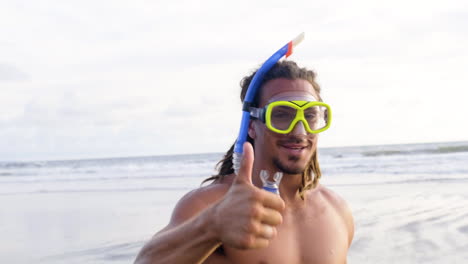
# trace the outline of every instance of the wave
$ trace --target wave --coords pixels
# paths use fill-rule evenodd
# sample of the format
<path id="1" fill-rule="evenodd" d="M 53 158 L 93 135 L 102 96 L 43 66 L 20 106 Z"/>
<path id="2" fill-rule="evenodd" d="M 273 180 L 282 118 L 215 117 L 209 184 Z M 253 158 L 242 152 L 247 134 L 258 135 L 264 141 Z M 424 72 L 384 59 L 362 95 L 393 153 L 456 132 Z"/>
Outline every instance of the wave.
<path id="1" fill-rule="evenodd" d="M 388 149 L 371 151 L 367 151 L 361 152 L 362 155 L 368 157 L 387 156 L 398 155 L 402 155 L 425 154 L 446 154 L 453 153 L 468 152 L 468 145 L 463 145 L 459 146 L 439 146 L 435 148 L 428 148 L 408 150 L 393 150 Z"/>
<path id="2" fill-rule="evenodd" d="M 195 179 L 199 178 L 200 182 L 210 176 L 210 172 L 202 172 L 194 174 L 195 173 L 190 174 L 188 173 L 184 175 L 177 173 L 170 175 L 157 175 L 153 174 L 145 175 L 139 175 L 135 176 L 130 174 L 127 174 L 119 176 L 115 175 L 109 176 L 85 177 L 66 177 L 62 175 L 51 177 L 21 177 L 16 177 L 12 179 L 8 179 L 2 180 L 0 177 L 0 184 L 15 184 L 19 183 L 24 184 L 28 183 L 32 184 L 47 183 L 70 183 L 91 182 L 100 183 L 98 182 L 117 181 L 124 181 L 147 180 L 163 180 L 178 179 L 176 180 L 185 179 Z M 5 174 L 4 176 L 39 176 L 32 174 L 23 174 L 16 173 L 8 175 Z M 2 176 L 1 172 L 0 176 Z"/>
<path id="3" fill-rule="evenodd" d="M 406 154 L 412 154 L 412 153 L 408 151 L 409 152 L 401 151 L 386 150 L 382 150 L 380 151 L 370 151 L 360 153 L 364 156 L 370 157 L 381 156 L 399 155 Z"/>
<path id="4" fill-rule="evenodd" d="M 63 193 L 61 194 L 74 193 L 101 193 L 130 192 L 137 192 L 170 191 L 185 191 L 192 190 L 194 187 L 186 187 L 180 186 L 182 187 L 146 187 L 140 188 L 142 187 L 128 188 L 116 188 L 114 189 L 106 188 L 80 189 L 63 189 L 53 190 L 43 189 L 32 191 L 22 191 L 4 192 L 0 192 L 0 196 L 8 195 L 33 194 L 56 194 Z"/>
<path id="5" fill-rule="evenodd" d="M 33 169 L 41 168 L 47 165 L 47 163 L 45 162 L 0 162 L 0 168 L 9 169 L 16 169 L 35 168 Z"/>
<path id="6" fill-rule="evenodd" d="M 433 183 L 451 183 L 468 182 L 468 177 L 465 177 L 461 178 L 436 178 L 414 179 L 402 180 L 386 181 L 364 182 L 348 183 L 344 183 L 328 184 L 331 186 L 364 186 L 385 185 L 390 185 L 407 184 L 428 183 L 432 182 Z"/>
<path id="7" fill-rule="evenodd" d="M 442 146 L 437 148 L 439 149 L 433 150 L 432 149 L 432 153 L 449 153 L 464 152 L 468 152 L 468 145 L 464 145 L 462 146 Z"/>

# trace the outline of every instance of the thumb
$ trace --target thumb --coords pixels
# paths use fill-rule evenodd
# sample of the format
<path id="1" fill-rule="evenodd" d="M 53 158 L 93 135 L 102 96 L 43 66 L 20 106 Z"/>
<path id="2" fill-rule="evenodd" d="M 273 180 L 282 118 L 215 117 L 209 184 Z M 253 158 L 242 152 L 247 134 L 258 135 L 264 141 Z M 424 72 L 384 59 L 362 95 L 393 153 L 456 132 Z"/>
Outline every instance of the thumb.
<path id="1" fill-rule="evenodd" d="M 245 142 L 243 146 L 243 156 L 238 174 L 236 177 L 235 182 L 239 183 L 241 182 L 248 183 L 252 184 L 252 173 L 254 157 L 254 153 L 252 145 L 248 142 Z"/>

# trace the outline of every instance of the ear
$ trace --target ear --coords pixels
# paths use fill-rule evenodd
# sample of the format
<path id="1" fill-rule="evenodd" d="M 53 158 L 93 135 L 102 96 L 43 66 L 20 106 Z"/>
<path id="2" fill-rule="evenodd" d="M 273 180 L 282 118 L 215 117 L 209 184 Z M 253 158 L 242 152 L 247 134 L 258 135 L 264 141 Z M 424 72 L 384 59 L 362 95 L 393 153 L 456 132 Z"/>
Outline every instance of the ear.
<path id="1" fill-rule="evenodd" d="M 256 133 L 253 120 L 250 120 L 249 122 L 248 135 L 253 139 L 255 139 L 256 135 Z"/>

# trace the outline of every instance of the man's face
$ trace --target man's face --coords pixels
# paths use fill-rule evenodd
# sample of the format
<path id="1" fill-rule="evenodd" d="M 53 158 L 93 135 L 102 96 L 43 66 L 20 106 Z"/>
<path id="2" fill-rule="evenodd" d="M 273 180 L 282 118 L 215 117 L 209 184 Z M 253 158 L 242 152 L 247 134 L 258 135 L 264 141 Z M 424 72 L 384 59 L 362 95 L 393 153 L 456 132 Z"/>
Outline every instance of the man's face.
<path id="1" fill-rule="evenodd" d="M 269 130 L 260 120 L 253 120 L 249 130 L 249 134 L 255 141 L 255 159 L 260 161 L 263 166 L 267 166 L 283 172 L 287 174 L 298 174 L 303 172 L 316 148 L 317 138 L 317 134 L 308 134 L 303 126 L 302 122 L 298 122 L 292 131 L 288 134 L 279 134 Z M 318 96 L 312 86 L 308 81 L 301 79 L 290 80 L 282 78 L 272 80 L 263 85 L 261 89 L 258 107 L 262 108 L 269 103 L 282 100 L 285 101 L 299 100 L 306 101 L 316 101 Z"/>

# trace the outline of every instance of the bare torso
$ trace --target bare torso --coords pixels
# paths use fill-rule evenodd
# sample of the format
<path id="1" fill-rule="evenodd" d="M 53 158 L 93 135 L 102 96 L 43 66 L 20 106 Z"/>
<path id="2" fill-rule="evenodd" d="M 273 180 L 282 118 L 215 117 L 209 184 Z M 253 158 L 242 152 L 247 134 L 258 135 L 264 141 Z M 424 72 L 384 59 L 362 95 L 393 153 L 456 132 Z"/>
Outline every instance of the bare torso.
<path id="1" fill-rule="evenodd" d="M 261 249 L 241 250 L 223 246 L 222 250 L 216 250 L 204 263 L 212 263 L 279 264 L 289 263 L 294 264 L 306 264 L 346 263 L 347 252 L 353 236 L 353 221 L 350 211 L 345 202 L 329 189 L 319 185 L 316 189 L 308 191 L 303 202 L 296 204 L 286 204 L 286 209 L 283 214 L 283 223 L 277 228 L 278 234 L 270 243 L 268 247 Z M 201 193 L 202 199 L 207 206 L 224 196 L 232 181 L 228 178 L 221 183 L 215 183 L 207 187 L 207 193 Z"/>

